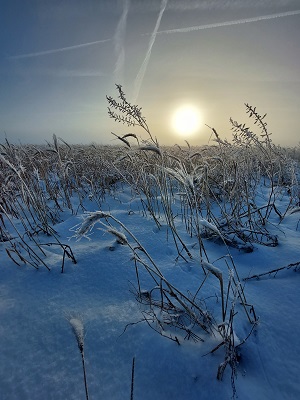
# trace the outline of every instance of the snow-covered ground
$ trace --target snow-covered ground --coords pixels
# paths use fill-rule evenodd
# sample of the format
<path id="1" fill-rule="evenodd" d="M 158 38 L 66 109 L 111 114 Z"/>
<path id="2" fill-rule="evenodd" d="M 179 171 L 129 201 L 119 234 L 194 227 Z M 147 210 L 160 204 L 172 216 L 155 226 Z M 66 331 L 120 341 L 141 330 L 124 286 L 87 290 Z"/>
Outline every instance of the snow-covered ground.
<path id="1" fill-rule="evenodd" d="M 203 356 L 218 345 L 218 338 L 206 337 L 205 342 L 181 341 L 181 345 L 158 334 L 145 323 L 131 324 L 142 320 L 141 309 L 130 290 L 136 282 L 136 275 L 129 248 L 116 243 L 115 237 L 95 227 L 88 238 L 75 239 L 73 227 L 82 222 L 81 218 L 66 211 L 62 214 L 62 222 L 54 226 L 62 243 L 70 245 L 77 260 L 77 265 L 66 259 L 64 274 L 61 273 L 62 251 L 56 247 L 45 247 L 50 272 L 42 266 L 38 271 L 28 265 L 19 267 L 6 255 L 5 242 L 0 243 L 1 270 L 0 281 L 0 400 L 85 399 L 85 392 L 81 357 L 70 321 L 72 317 L 82 321 L 85 330 L 84 350 L 89 399 L 130 399 L 131 391 L 132 361 L 135 356 L 134 399 L 153 400 L 175 399 L 180 400 L 223 400 L 232 398 L 231 369 L 227 366 L 222 382 L 216 379 L 218 366 L 225 359 L 223 346 L 212 354 Z M 258 280 L 254 279 L 245 282 L 245 293 L 249 304 L 253 304 L 259 321 L 252 334 L 241 347 L 241 352 L 235 384 L 238 398 L 242 400 L 295 400 L 300 398 L 299 364 L 300 350 L 300 317 L 299 273 L 290 268 L 279 271 L 275 278 L 267 275 Z M 174 244 L 163 222 L 160 231 L 150 216 L 145 216 L 139 201 L 132 198 L 130 190 L 124 189 L 114 196 L 107 195 L 101 210 L 109 212 L 125 224 L 144 246 L 169 281 L 186 291 L 195 291 L 201 281 L 198 261 L 176 260 L 177 254 Z M 266 247 L 256 243 L 253 253 L 240 252 L 236 249 L 230 249 L 241 279 L 300 261 L 300 226 L 297 230 L 300 212 L 286 216 L 278 228 L 275 216 L 274 225 L 269 227 L 272 233 L 278 235 L 279 243 L 278 247 Z M 216 260 L 228 252 L 224 245 L 207 241 L 205 245 L 211 260 Z M 245 320 L 236 320 L 235 333 L 241 341 L 248 335 L 252 326 Z M 212 303 L 218 301 L 219 286 L 215 277 L 211 275 L 208 279 L 207 296 L 216 296 Z M 191 252 L 197 252 L 193 247 L 195 240 L 187 235 L 183 227 L 177 226 Z M 97 210 L 96 205 L 90 202 L 89 211 Z M 45 236 L 43 242 L 50 242 Z"/>

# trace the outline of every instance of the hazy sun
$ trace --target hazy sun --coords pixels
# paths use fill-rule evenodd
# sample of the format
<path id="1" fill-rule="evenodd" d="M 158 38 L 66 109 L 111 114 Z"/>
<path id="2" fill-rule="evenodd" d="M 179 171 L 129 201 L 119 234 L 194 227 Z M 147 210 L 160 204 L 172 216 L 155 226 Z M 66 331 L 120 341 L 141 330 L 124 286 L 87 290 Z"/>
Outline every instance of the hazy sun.
<path id="1" fill-rule="evenodd" d="M 191 105 L 183 105 L 175 110 L 174 114 L 173 114 L 171 123 L 174 130 L 179 134 L 183 136 L 188 136 L 196 133 L 199 129 L 201 122 L 201 115 L 199 110 L 195 106 Z"/>

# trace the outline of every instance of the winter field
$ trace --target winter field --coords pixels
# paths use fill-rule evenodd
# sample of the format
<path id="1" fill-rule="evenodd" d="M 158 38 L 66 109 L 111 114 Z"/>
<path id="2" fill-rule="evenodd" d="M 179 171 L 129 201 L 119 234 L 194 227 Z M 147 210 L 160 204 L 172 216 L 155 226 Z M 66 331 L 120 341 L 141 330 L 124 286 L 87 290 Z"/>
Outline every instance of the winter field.
<path id="1" fill-rule="evenodd" d="M 233 136 L 230 143 L 223 139 L 212 128 L 212 145 L 204 147 L 161 147 L 151 134 L 139 109 L 129 104 L 120 91 L 119 104 L 109 97 L 110 116 L 132 127 L 146 130 L 146 139 L 132 133 L 117 136 L 119 146 L 71 145 L 56 137 L 45 146 L 1 144 L 0 233 L 1 272 L 0 289 L 1 342 L 0 373 L 0 400 L 77 399 L 190 399 L 292 400 L 300 397 L 299 368 L 300 342 L 299 293 L 300 235 L 299 149 L 285 149 L 273 144 L 263 118 L 251 106 L 245 106 L 257 132 L 232 120 Z"/>

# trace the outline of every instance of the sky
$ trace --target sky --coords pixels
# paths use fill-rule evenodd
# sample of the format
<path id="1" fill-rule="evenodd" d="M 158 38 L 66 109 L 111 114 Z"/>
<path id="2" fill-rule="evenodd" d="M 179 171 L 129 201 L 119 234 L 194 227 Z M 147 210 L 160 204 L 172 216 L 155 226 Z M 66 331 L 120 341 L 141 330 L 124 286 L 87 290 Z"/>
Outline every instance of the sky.
<path id="1" fill-rule="evenodd" d="M 82 143 L 119 144 L 111 132 L 121 135 L 132 131 L 146 138 L 143 131 L 118 124 L 108 117 L 106 95 L 117 96 L 115 84 L 121 84 L 129 101 L 140 106 L 152 133 L 162 145 L 185 144 L 186 139 L 190 145 L 210 144 L 211 131 L 206 125 L 215 128 L 221 137 L 230 139 L 232 134 L 229 118 L 253 127 L 245 110 L 245 103 L 255 106 L 260 114 L 267 114 L 266 120 L 274 143 L 284 146 L 297 146 L 300 141 L 299 119 L 300 103 L 300 0 L 186 0 L 12 0 L 2 2 L 0 20 L 1 27 L 0 44 L 0 143 L 7 139 L 12 142 L 41 144 L 51 140 L 54 133 L 69 143 Z M 201 118 L 193 133 L 178 134 L 173 125 L 174 115 L 179 107 L 187 104 L 197 109 Z"/>

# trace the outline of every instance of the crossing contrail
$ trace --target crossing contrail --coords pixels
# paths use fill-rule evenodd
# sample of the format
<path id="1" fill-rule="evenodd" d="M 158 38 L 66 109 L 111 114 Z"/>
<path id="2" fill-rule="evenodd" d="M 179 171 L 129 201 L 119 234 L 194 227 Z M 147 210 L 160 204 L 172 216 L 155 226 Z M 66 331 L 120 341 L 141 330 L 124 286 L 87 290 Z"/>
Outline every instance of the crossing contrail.
<path id="1" fill-rule="evenodd" d="M 135 103 L 138 97 L 140 90 L 146 71 L 149 61 L 151 55 L 152 47 L 153 47 L 160 24 L 161 20 L 162 17 L 168 2 L 168 0 L 162 0 L 159 14 L 153 31 L 150 39 L 147 52 L 144 60 L 137 75 L 134 83 L 133 102 L 134 103 Z"/>
<path id="2" fill-rule="evenodd" d="M 114 71 L 114 78 L 116 83 L 122 83 L 123 78 L 123 74 L 125 55 L 124 45 L 123 47 L 127 21 L 127 15 L 129 10 L 130 4 L 130 0 L 125 0 L 124 2 L 123 11 L 117 26 L 116 31 L 114 37 L 114 51 L 117 58 Z"/>
<path id="3" fill-rule="evenodd" d="M 157 31 L 156 34 L 182 33 L 184 33 L 201 30 L 220 27 L 229 26 L 247 23 L 256 22 L 264 20 L 268 20 L 278 18 L 286 17 L 300 14 L 300 10 L 294 10 L 296 11 L 291 11 L 273 14 L 260 16 L 251 18 L 242 19 L 230 21 L 218 23 L 195 26 L 193 26 L 184 28 L 180 28 L 160 31 Z"/>
<path id="4" fill-rule="evenodd" d="M 103 39 L 105 40 L 100 40 L 71 46 L 55 49 L 48 50 L 39 52 L 29 53 L 20 55 L 10 56 L 7 58 L 12 59 L 19 59 L 35 57 L 52 54 L 62 52 L 73 50 L 98 44 L 108 42 L 112 40 L 113 39 Z"/>

